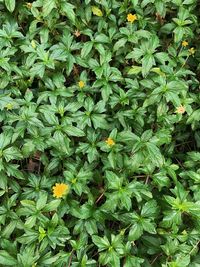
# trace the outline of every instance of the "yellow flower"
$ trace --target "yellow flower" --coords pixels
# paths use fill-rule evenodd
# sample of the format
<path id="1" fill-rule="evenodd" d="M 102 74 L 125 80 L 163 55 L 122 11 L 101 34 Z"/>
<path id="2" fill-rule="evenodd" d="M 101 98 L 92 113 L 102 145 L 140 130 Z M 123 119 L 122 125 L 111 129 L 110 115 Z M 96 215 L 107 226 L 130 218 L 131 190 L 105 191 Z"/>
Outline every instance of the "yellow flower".
<path id="1" fill-rule="evenodd" d="M 129 22 L 133 23 L 136 19 L 137 21 L 137 16 L 138 15 L 134 14 L 129 13 L 127 16 L 128 23 Z"/>
<path id="2" fill-rule="evenodd" d="M 182 106 L 177 107 L 176 112 L 176 113 L 181 114 L 185 113 L 185 107 L 181 105 Z"/>
<path id="3" fill-rule="evenodd" d="M 78 84 L 80 88 L 83 88 L 85 85 L 84 81 L 80 80 Z"/>
<path id="4" fill-rule="evenodd" d="M 69 188 L 70 187 L 66 184 L 62 183 L 56 183 L 54 187 L 53 185 L 53 196 L 57 198 L 60 198 L 64 196 L 68 192 Z"/>
<path id="5" fill-rule="evenodd" d="M 189 49 L 188 50 L 191 56 L 192 55 L 194 54 L 196 50 L 195 51 L 194 47 L 193 47 Z"/>
<path id="6" fill-rule="evenodd" d="M 188 42 L 185 40 L 183 41 L 182 42 L 182 46 L 184 47 L 188 46 Z"/>
<path id="7" fill-rule="evenodd" d="M 111 147 L 111 146 L 115 145 L 115 143 L 113 139 L 109 137 L 109 139 L 108 137 L 106 141 L 104 141 L 108 144 L 107 145 Z"/>
<path id="8" fill-rule="evenodd" d="M 9 103 L 5 106 L 7 110 L 12 110 L 13 108 L 13 104 L 11 103 Z"/>

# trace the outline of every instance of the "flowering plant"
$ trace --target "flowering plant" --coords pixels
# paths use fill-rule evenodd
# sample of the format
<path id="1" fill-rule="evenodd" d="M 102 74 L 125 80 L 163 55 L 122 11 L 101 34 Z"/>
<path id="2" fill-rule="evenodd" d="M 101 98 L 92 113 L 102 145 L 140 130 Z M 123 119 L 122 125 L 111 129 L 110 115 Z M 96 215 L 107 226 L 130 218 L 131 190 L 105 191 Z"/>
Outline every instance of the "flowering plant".
<path id="1" fill-rule="evenodd" d="M 193 0 L 107 0 L 35 0 L 28 2 L 21 0 L 0 0 L 0 121 L 1 125 L 0 140 L 0 266 L 32 267 L 36 266 L 75 267 L 96 267 L 100 266 L 117 267 L 195 267 L 200 266 L 199 246 L 200 234 L 200 109 L 199 78 L 200 60 L 199 37 L 200 30 L 199 1 Z"/>

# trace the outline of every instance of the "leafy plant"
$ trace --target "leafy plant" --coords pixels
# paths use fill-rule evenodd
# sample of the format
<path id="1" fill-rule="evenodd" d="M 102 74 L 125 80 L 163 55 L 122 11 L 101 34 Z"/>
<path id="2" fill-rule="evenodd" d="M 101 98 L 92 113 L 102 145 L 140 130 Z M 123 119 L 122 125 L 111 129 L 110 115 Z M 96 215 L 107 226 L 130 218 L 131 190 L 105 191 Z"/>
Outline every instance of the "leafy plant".
<path id="1" fill-rule="evenodd" d="M 93 267 L 97 266 L 124 267 L 196 267 L 200 265 L 199 249 L 200 231 L 199 217 L 200 207 L 200 122 L 199 71 L 200 61 L 199 38 L 200 29 L 199 2 L 195 0 L 133 0 L 127 1 L 84 0 L 80 1 L 48 0 L 23 1 L 7 0 L 0 0 L 0 160 L 0 266 L 33 267 L 37 266 L 74 267 Z"/>

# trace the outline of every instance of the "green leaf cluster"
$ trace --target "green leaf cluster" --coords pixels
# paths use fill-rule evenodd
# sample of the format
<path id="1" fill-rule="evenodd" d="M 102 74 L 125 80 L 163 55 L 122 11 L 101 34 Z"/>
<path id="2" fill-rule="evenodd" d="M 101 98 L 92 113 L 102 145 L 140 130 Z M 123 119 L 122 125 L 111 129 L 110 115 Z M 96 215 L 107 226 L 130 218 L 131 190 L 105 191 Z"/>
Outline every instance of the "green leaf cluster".
<path id="1" fill-rule="evenodd" d="M 21 0 L 0 0 L 0 205 L 0 266 L 33 267 L 39 266 L 72 267 L 151 267 L 200 267 L 199 245 L 200 239 L 200 97 L 199 91 L 200 63 L 199 33 L 200 29 L 199 1 L 195 0 L 81 0 L 35 0 L 28 2 Z M 58 199 L 54 191 L 56 184 L 66 184 L 69 190 Z"/>

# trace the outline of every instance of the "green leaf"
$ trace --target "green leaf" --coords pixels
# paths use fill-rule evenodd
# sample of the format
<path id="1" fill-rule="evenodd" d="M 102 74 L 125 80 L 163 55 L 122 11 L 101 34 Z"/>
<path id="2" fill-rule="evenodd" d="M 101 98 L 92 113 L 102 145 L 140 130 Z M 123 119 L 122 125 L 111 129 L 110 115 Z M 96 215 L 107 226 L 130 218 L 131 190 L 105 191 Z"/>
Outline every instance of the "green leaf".
<path id="1" fill-rule="evenodd" d="M 93 124 L 95 129 L 99 128 L 104 129 L 108 128 L 108 126 L 107 122 L 103 116 L 99 114 L 93 114 L 91 117 Z"/>
<path id="2" fill-rule="evenodd" d="M 108 159 L 110 164 L 113 169 L 115 168 L 116 164 L 116 154 L 112 151 L 111 151 L 108 156 Z"/>
<path id="3" fill-rule="evenodd" d="M 7 9 L 12 13 L 14 11 L 16 2 L 14 1 L 16 0 L 5 0 L 5 4 Z"/>
<path id="4" fill-rule="evenodd" d="M 59 205 L 60 205 L 61 201 L 62 200 L 57 199 L 59 200 L 54 200 L 46 204 L 43 209 L 44 212 L 48 212 L 56 210 Z"/>
<path id="5" fill-rule="evenodd" d="M 156 64 L 155 63 L 154 56 L 151 54 L 147 54 L 143 57 L 142 62 L 142 72 L 143 76 L 146 76 L 152 67 L 152 66 Z"/>
<path id="6" fill-rule="evenodd" d="M 8 180 L 6 175 L 4 174 L 6 173 L 1 172 L 0 175 L 0 188 L 6 190 L 7 186 L 7 184 Z"/>
<path id="7" fill-rule="evenodd" d="M 146 220 L 142 220 L 142 225 L 143 229 L 149 233 L 154 234 L 156 234 L 155 224 L 150 221 L 149 219 L 144 219 Z"/>
<path id="8" fill-rule="evenodd" d="M 44 75 L 45 71 L 45 65 L 42 63 L 36 63 L 30 70 L 30 72 L 31 76 L 35 77 L 33 76 L 38 75 L 41 79 Z"/>
<path id="9" fill-rule="evenodd" d="M 44 0 L 43 7 L 43 16 L 46 17 L 50 14 L 54 7 L 55 8 L 56 6 L 56 1 L 54 0 Z"/>
<path id="10" fill-rule="evenodd" d="M 143 228 L 141 224 L 137 223 L 135 223 L 130 229 L 128 239 L 130 241 L 134 241 L 138 239 L 142 234 L 143 232 Z"/>
<path id="11" fill-rule="evenodd" d="M 10 96 L 6 95 L 0 95 L 0 109 L 2 110 L 7 107 L 7 105 L 11 104 L 12 106 L 13 100 Z"/>
<path id="12" fill-rule="evenodd" d="M 140 0 L 131 0 L 132 3 L 134 8 L 138 5 L 138 1 Z"/>
<path id="13" fill-rule="evenodd" d="M 66 3 L 68 2 L 64 1 L 62 2 L 61 3 L 61 9 L 64 14 L 68 17 L 71 22 L 75 23 L 75 16 L 74 7 L 75 9 L 74 5 L 70 4 L 72 3 Z"/>
<path id="14" fill-rule="evenodd" d="M 44 193 L 41 192 L 39 196 L 39 198 L 36 203 L 36 209 L 39 210 L 40 210 L 45 207 L 45 206 L 47 202 L 47 195 L 48 194 Z"/>
<path id="15" fill-rule="evenodd" d="M 34 242 L 38 239 L 38 233 L 33 230 L 27 230 L 25 234 L 18 237 L 17 240 L 19 242 L 23 244 L 30 244 Z"/>
<path id="16" fill-rule="evenodd" d="M 3 237 L 9 239 L 11 235 L 15 229 L 17 224 L 17 222 L 18 221 L 14 220 L 12 221 L 7 225 L 6 226 L 3 231 L 2 234 Z"/>
<path id="17" fill-rule="evenodd" d="M 17 168 L 19 168 L 19 165 L 9 163 L 9 164 L 6 165 L 6 169 L 8 176 L 18 177 L 16 178 L 20 179 L 24 179 L 24 175 L 23 175 L 22 171 L 21 171 Z"/>
<path id="18" fill-rule="evenodd" d="M 6 266 L 13 266 L 17 265 L 17 260 L 11 256 L 10 256 L 8 252 L 4 250 L 0 250 L 0 261 L 1 265 Z"/>
<path id="19" fill-rule="evenodd" d="M 58 253 L 57 255 L 50 257 L 47 258 L 46 256 L 45 259 L 40 262 L 45 265 L 49 265 L 52 266 L 52 264 L 56 262 L 60 257 L 60 256 Z M 65 253 L 66 260 L 67 259 L 70 257 L 70 253 L 68 256 L 67 253 Z"/>
<path id="20" fill-rule="evenodd" d="M 184 0 L 183 4 L 188 5 L 193 4 L 193 0 Z"/>
<path id="21" fill-rule="evenodd" d="M 115 250 L 111 250 L 109 253 L 110 258 L 110 262 L 112 265 L 113 266 L 120 267 L 120 258 L 118 252 L 117 254 Z"/>
<path id="22" fill-rule="evenodd" d="M 7 162 L 13 159 L 21 159 L 22 157 L 22 156 L 19 150 L 17 149 L 19 148 L 14 147 L 10 147 L 4 150 L 3 151 L 3 155 L 5 158 Z"/>
<path id="23" fill-rule="evenodd" d="M 154 200 L 149 200 L 151 201 L 144 203 L 146 204 L 142 207 L 141 216 L 144 217 L 148 218 L 150 217 L 154 217 L 158 211 L 158 209 L 157 202 Z"/>
<path id="24" fill-rule="evenodd" d="M 125 267 L 134 267 L 132 266 L 137 267 L 141 267 L 141 265 L 144 261 L 144 259 L 134 256 L 130 255 L 129 254 L 126 258 L 126 260 L 124 266 Z"/>
<path id="25" fill-rule="evenodd" d="M 102 9 L 97 8 L 99 7 L 93 6 L 92 7 L 92 11 L 94 15 L 101 17 L 103 16 L 103 14 L 101 10 Z"/>
<path id="26" fill-rule="evenodd" d="M 147 142 L 146 144 L 149 154 L 149 156 L 152 162 L 156 164 L 156 166 L 161 167 L 164 163 L 163 157 L 158 147 L 154 144 L 150 142 Z"/>
<path id="27" fill-rule="evenodd" d="M 65 131 L 68 135 L 73 136 L 82 137 L 80 136 L 85 136 L 85 135 L 84 131 L 76 127 L 72 126 L 68 126 L 65 128 Z"/>
<path id="28" fill-rule="evenodd" d="M 93 45 L 93 42 L 89 41 L 91 42 L 86 42 L 83 47 L 81 51 L 81 57 L 84 58 L 89 54 L 92 49 Z"/>
<path id="29" fill-rule="evenodd" d="M 137 74 L 141 72 L 142 71 L 142 67 L 138 66 L 133 66 L 129 69 L 128 74 Z"/>
<path id="30" fill-rule="evenodd" d="M 127 190 L 124 188 L 122 189 L 123 191 L 119 193 L 120 197 L 120 199 L 122 207 L 123 207 L 129 211 L 130 210 L 132 206 L 132 202 L 130 197 L 128 196 L 130 195 L 128 191 L 129 190 Z"/>
<path id="31" fill-rule="evenodd" d="M 180 42 L 183 38 L 183 36 L 185 32 L 184 28 L 181 26 L 179 26 L 175 28 L 173 32 L 175 33 L 175 41 L 176 43 Z"/>
<path id="32" fill-rule="evenodd" d="M 21 200 L 20 203 L 24 206 L 30 208 L 34 208 L 35 206 L 35 202 L 31 200 L 29 200 L 23 199 L 25 200 Z"/>
<path id="33" fill-rule="evenodd" d="M 121 181 L 120 179 L 114 172 L 110 171 L 106 171 L 106 178 L 108 182 L 108 188 L 111 189 L 119 189 L 119 188 L 121 185 Z"/>
<path id="34" fill-rule="evenodd" d="M 102 238 L 98 236 L 94 235 L 93 234 L 92 239 L 93 243 L 97 246 L 99 251 L 101 251 L 107 249 L 110 245 L 110 243 L 106 236 L 105 236 Z"/>
<path id="35" fill-rule="evenodd" d="M 113 48 L 113 51 L 117 51 L 119 48 L 124 47 L 125 43 L 126 45 L 127 39 L 126 38 L 122 38 L 118 40 L 115 44 Z"/>

